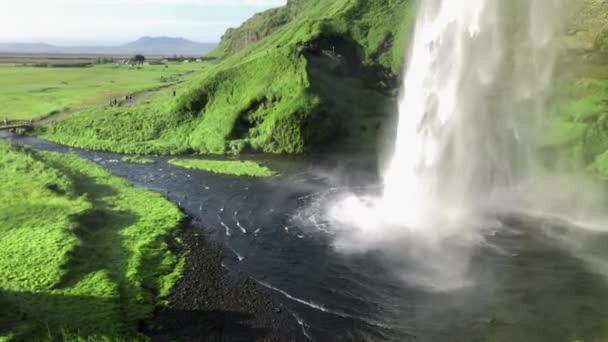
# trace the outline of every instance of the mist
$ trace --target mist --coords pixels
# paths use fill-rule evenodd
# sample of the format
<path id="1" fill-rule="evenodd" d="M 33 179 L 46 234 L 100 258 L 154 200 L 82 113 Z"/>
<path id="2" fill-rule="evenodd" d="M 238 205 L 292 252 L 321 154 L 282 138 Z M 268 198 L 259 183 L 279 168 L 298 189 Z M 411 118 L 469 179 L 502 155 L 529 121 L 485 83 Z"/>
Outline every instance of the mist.
<path id="1" fill-rule="evenodd" d="M 578 230 L 604 227 L 605 216 L 602 212 L 606 199 L 600 187 L 579 168 L 556 163 L 549 167 L 543 163 L 538 144 L 547 128 L 547 118 L 553 109 L 556 64 L 560 53 L 560 38 L 574 5 L 564 0 L 540 1 L 517 1 L 477 0 L 465 1 L 428 0 L 420 2 L 400 99 L 397 130 L 382 167 L 383 194 L 364 196 L 344 193 L 338 203 L 327 208 L 327 214 L 335 229 L 334 247 L 345 254 L 379 252 L 388 259 L 387 265 L 406 282 L 437 292 L 468 286 L 474 281 L 469 267 L 470 259 L 476 248 L 485 245 L 486 236 L 499 228 L 503 217 L 531 217 L 542 222 L 567 222 Z M 585 249 L 572 239 L 562 245 L 578 255 Z"/>

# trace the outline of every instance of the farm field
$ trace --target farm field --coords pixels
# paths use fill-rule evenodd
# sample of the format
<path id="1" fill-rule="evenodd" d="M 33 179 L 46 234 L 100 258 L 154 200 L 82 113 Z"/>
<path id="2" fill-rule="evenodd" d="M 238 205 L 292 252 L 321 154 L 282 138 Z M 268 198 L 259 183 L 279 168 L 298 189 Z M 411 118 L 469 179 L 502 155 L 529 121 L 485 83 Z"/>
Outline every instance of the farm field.
<path id="1" fill-rule="evenodd" d="M 167 66 L 161 65 L 146 65 L 139 67 L 131 67 L 127 65 L 106 64 L 81 67 L 45 67 L 25 66 L 8 63 L 0 63 L 0 102 L 2 106 L 0 110 L 0 118 L 12 120 L 32 120 L 41 118 L 64 111 L 75 111 L 107 104 L 113 99 L 123 99 L 127 95 L 164 87 L 170 87 L 186 79 L 196 71 L 200 71 L 207 66 L 202 63 L 173 63 Z"/>

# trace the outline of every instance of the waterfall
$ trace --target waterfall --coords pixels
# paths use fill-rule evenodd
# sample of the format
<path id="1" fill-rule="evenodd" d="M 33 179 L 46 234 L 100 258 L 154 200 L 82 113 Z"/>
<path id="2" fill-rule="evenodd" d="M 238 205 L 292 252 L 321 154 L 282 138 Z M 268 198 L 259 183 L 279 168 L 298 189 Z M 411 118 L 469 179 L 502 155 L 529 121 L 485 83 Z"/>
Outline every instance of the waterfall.
<path id="1" fill-rule="evenodd" d="M 384 175 L 384 195 L 381 200 L 388 208 L 394 221 L 415 227 L 423 226 L 442 211 L 450 211 L 458 217 L 466 218 L 477 210 L 495 191 L 508 192 L 527 180 L 536 166 L 534 140 L 541 131 L 557 53 L 556 36 L 559 27 L 558 12 L 560 7 L 558 1 L 440 0 L 426 0 L 421 3 L 411 53 L 403 87 L 404 94 L 399 107 L 399 121 L 393 159 Z"/>
<path id="2" fill-rule="evenodd" d="M 558 37 L 564 0 L 421 0 L 405 73 L 393 156 L 383 175 L 384 193 L 377 198 L 350 195 L 330 210 L 330 216 L 339 229 L 336 247 L 347 252 L 378 250 L 387 253 L 399 264 L 406 258 L 425 265 L 421 281 L 436 284 L 461 277 L 466 271 L 468 254 L 467 247 L 481 239 L 475 231 L 476 222 L 482 219 L 490 203 L 514 201 L 539 168 L 534 146 L 542 131 L 547 104 L 553 81 L 553 71 L 558 52 Z"/>

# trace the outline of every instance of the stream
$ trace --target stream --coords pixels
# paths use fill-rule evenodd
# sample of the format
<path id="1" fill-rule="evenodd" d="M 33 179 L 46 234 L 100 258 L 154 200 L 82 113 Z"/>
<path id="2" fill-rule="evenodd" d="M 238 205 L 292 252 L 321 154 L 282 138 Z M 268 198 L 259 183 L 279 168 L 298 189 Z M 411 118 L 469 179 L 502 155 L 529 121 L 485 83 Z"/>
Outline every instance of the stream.
<path id="1" fill-rule="evenodd" d="M 121 162 L 121 155 L 68 148 L 38 139 L 0 133 L 0 137 L 41 150 L 65 153 L 72 151 L 141 187 L 161 192 L 205 228 L 210 239 L 224 243 L 227 251 L 224 265 L 229 270 L 246 274 L 268 289 L 294 316 L 302 326 L 302 335 L 296 339 L 319 341 L 600 341 L 608 336 L 608 285 L 598 266 L 608 259 L 601 246 L 608 246 L 608 235 L 596 232 L 578 232 L 567 226 L 541 224 L 537 221 L 517 218 L 503 219 L 499 226 L 488 227 L 486 241 L 475 250 L 471 262 L 470 277 L 475 280 L 471 286 L 447 292 L 434 292 L 407 285 L 389 269 L 381 254 L 349 255 L 337 252 L 333 245 L 333 232 L 329 222 L 323 218 L 323 208 L 344 191 L 379 191 L 375 157 L 360 155 L 327 155 L 314 157 L 244 156 L 263 163 L 278 172 L 274 177 L 262 179 L 231 177 L 169 166 L 167 157 L 153 157 L 155 164 L 143 165 Z M 575 253 L 557 238 L 573 236 L 580 242 L 593 247 L 593 255 Z"/>

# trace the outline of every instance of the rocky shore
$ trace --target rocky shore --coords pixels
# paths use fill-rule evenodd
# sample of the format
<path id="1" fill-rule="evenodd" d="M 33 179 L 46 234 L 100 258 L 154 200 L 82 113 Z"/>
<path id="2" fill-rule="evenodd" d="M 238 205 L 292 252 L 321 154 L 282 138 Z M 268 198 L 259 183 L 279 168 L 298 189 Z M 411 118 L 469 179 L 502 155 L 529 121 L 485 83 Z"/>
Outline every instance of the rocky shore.
<path id="1" fill-rule="evenodd" d="M 143 325 L 142 331 L 154 341 L 303 341 L 307 340 L 296 320 L 287 309 L 273 299 L 267 290 L 245 275 L 227 270 L 222 264 L 225 249 L 222 244 L 208 241 L 203 227 L 189 223 L 184 225 L 181 235 L 187 258 L 182 278 L 175 286 L 169 298 L 170 307 L 157 310 L 154 318 Z"/>

